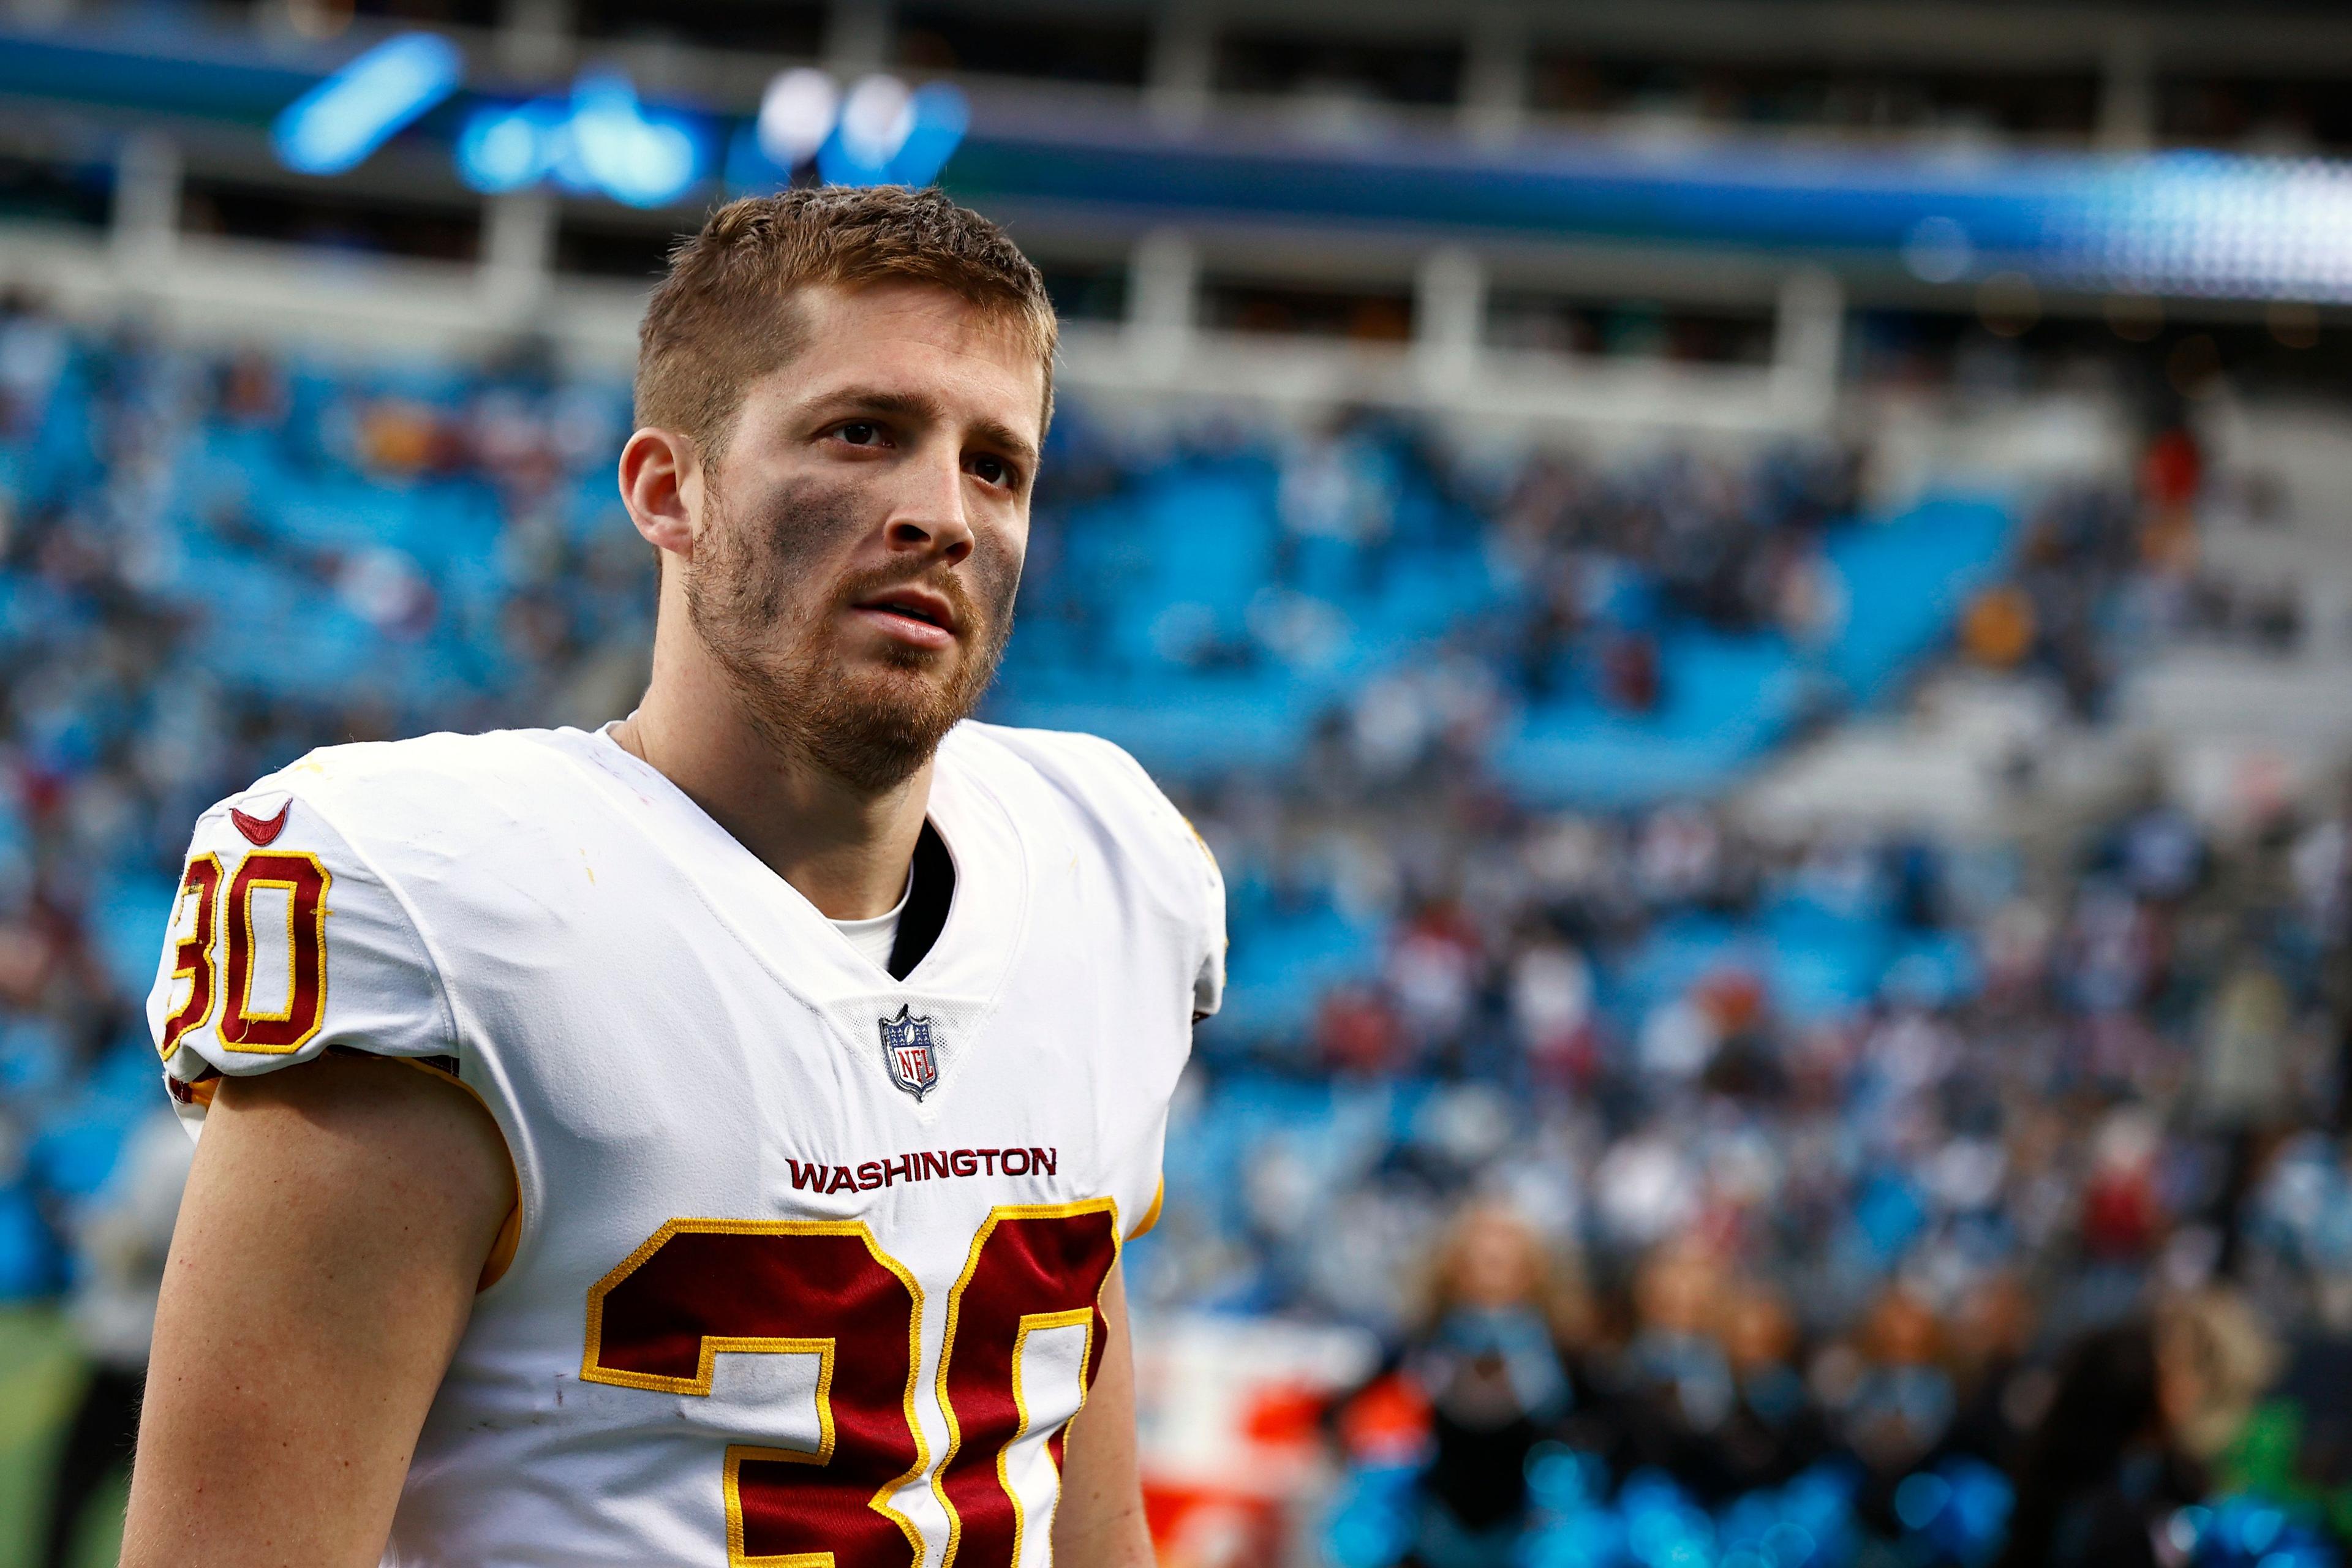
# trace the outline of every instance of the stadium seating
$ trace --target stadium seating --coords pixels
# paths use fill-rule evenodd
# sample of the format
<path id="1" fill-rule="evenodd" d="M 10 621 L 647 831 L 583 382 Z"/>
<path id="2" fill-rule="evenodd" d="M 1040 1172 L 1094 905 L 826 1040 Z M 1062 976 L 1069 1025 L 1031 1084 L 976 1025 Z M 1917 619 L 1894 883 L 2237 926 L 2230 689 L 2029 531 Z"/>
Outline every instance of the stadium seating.
<path id="1" fill-rule="evenodd" d="M 1099 732 L 1131 747 L 1169 784 L 1223 859 L 1230 894 L 1231 990 L 1170 1133 L 1168 1219 L 1130 1258 L 1138 1296 L 1156 1305 L 1319 1317 L 1409 1339 L 1412 1280 L 1437 1226 L 1466 1193 L 1504 1191 L 1603 1279 L 1696 1226 L 1784 1286 L 1811 1341 L 1838 1345 L 1893 1281 L 1920 1282 L 1946 1306 L 2067 1246 L 2139 1270 L 2211 1208 L 2174 1176 L 2214 1153 L 2200 1133 L 2136 1133 L 2155 1089 L 2208 1069 L 2201 1025 L 2239 984 L 2311 997 L 2346 923 L 2341 823 L 2282 817 L 2273 828 L 2305 873 L 2222 886 L 2205 871 L 2228 847 L 2168 808 L 2128 809 L 2082 832 L 2080 880 L 2036 901 L 2011 854 L 1855 830 L 1779 844 L 1750 838 L 1724 796 L 1793 736 L 1896 701 L 1986 590 L 2069 570 L 2027 498 L 1941 494 L 1887 517 L 1864 516 L 1834 452 L 1789 448 L 1733 461 L 1674 452 L 1611 468 L 1449 458 L 1423 431 L 1360 414 L 1318 431 L 1221 426 L 1150 437 L 1090 423 L 1077 396 L 1055 437 L 1015 638 L 990 716 Z M 642 644 L 650 623 L 649 563 L 614 500 L 607 464 L 627 414 L 625 389 L 518 364 L 471 374 L 385 363 L 281 364 L 79 331 L 19 308 L 0 326 L 0 1301 L 53 1294 L 68 1269 L 59 1236 L 159 1094 L 142 1012 L 187 825 L 209 801 L 312 745 L 359 736 L 532 721 L 563 706 L 601 655 Z M 1924 1562 L 1979 1562 L 2007 1497 L 1981 1463 L 1926 1459 L 1875 1503 L 1833 1465 L 1732 1499 L 1699 1500 L 1667 1474 L 1594 1475 L 1588 1458 L 1545 1450 L 1524 1560 L 1541 1568 L 1601 1563 L 1845 1564 L 1893 1508 Z M 2301 1289 L 2352 1279 L 2343 1163 L 2318 1134 L 2243 1197 L 2246 1239 Z M 1395 1561 L 1410 1473 L 1363 1463 L 1334 1505 L 1325 1546 L 1347 1568 Z M 2223 1503 L 2188 1523 L 2200 1562 L 2330 1562 L 2315 1540 Z M 2194 901 L 2244 935 L 2228 963 L 2174 963 L 2168 946 Z M 2042 1306 L 2052 1332 L 2098 1317 L 2091 1271 Z M 2064 1103 L 2077 1121 L 2042 1128 L 2031 1108 Z"/>

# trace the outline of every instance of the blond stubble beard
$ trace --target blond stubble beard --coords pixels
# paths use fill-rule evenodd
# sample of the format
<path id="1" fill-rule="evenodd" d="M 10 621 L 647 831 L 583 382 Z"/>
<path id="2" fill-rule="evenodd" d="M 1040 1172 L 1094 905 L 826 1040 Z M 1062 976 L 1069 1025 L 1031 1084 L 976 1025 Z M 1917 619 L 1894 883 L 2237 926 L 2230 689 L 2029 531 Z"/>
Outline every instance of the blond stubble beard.
<path id="1" fill-rule="evenodd" d="M 878 570 L 850 579 L 815 605 L 793 605 L 793 595 L 812 561 L 825 558 L 834 541 L 861 528 L 857 493 L 805 481 L 787 491 L 764 527 L 731 513 L 714 481 L 707 495 L 709 514 L 684 585 L 689 624 L 723 672 L 746 719 L 772 748 L 806 761 L 865 794 L 881 795 L 903 784 L 929 761 L 949 731 L 973 711 L 992 680 L 1010 632 L 1018 567 L 975 552 L 968 565 L 980 591 L 976 596 L 955 572 Z M 833 641 L 838 616 L 848 605 L 915 580 L 949 599 L 960 628 L 955 667 L 943 682 L 925 671 L 936 656 L 893 645 L 877 669 L 850 669 Z"/>

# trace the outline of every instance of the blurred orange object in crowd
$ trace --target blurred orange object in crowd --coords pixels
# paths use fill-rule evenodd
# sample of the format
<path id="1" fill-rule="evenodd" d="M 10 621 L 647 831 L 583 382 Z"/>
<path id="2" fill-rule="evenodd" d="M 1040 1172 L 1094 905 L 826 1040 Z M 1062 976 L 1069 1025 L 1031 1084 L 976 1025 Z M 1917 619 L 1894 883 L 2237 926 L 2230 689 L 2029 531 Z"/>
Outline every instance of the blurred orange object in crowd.
<path id="1" fill-rule="evenodd" d="M 2005 669 L 2018 665 L 2032 648 L 2037 626 L 2031 600 L 2022 588 L 2013 584 L 2002 584 L 1987 589 L 1972 599 L 1963 616 L 1960 642 L 1972 658 L 1993 668 Z"/>

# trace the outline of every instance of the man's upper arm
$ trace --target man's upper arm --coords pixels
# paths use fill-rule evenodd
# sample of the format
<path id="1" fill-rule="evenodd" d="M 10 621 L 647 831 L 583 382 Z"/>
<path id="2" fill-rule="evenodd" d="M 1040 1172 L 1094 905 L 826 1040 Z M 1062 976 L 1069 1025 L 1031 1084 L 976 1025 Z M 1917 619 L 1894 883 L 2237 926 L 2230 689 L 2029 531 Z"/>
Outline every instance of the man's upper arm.
<path id="1" fill-rule="evenodd" d="M 498 1128 L 487 1111 L 453 1080 L 399 1063 L 333 1056 L 287 1072 L 224 1082 L 211 1107 L 184 1201 L 162 1291 L 122 1561 L 127 1568 L 372 1564 L 379 1559 L 419 1428 L 467 1321 L 477 1281 L 514 1198 L 513 1173 Z"/>
<path id="2" fill-rule="evenodd" d="M 1122 1269 L 1114 1268 L 1100 1300 L 1106 1324 L 1104 1353 L 1084 1406 L 1069 1426 L 1065 1448 L 1061 1494 L 1052 1529 L 1055 1561 L 1089 1568 L 1150 1568 L 1152 1550 L 1142 1503 L 1138 1460 L 1134 1372 Z"/>
<path id="3" fill-rule="evenodd" d="M 148 1013 L 173 1099 L 203 1131 L 166 1266 L 138 1458 L 126 1563 L 375 1563 L 417 1431 L 517 1199 L 513 1168 L 492 1115 L 452 1076 L 464 1066 L 454 1011 L 430 944 L 389 868 L 329 818 L 313 792 L 365 823 L 373 783 L 362 764 L 327 752 L 217 805 L 197 821 Z"/>

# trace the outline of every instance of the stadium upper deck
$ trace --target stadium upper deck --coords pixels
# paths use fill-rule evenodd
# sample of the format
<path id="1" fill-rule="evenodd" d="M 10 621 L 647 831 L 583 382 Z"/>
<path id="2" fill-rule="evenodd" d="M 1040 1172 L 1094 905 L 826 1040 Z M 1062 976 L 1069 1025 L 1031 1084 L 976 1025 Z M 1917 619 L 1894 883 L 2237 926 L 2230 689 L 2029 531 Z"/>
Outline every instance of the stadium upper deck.
<path id="1" fill-rule="evenodd" d="M 607 363 L 627 354 L 640 291 L 669 241 L 724 194 L 793 178 L 800 157 L 761 132 L 793 71 L 818 140 L 838 144 L 862 86 L 894 146 L 928 146 L 920 171 L 878 157 L 862 177 L 929 177 L 1008 222 L 1045 268 L 1071 327 L 1070 378 L 1115 393 L 1385 403 L 1481 416 L 1769 431 L 1821 430 L 1881 343 L 1946 342 L 1974 331 L 2061 351 L 2071 334 L 2154 344 L 2159 371 L 2179 328 L 2248 337 L 2266 354 L 2333 342 L 2332 301 L 2352 297 L 2344 183 L 2324 155 L 2352 143 L 2330 76 L 2352 66 L 2352 24 L 2321 7 L 2280 6 L 2261 27 L 2234 27 L 2194 9 L 1708 3 L 1622 8 L 1492 5 L 1445 16 L 1399 5 L 1287 6 L 1277 25 L 1201 6 L 876 4 L 277 0 L 243 7 L 26 3 L 0 23 L 0 272 L 94 316 L 131 305 L 196 332 L 356 339 L 370 350 L 463 351 L 534 332 Z M 271 134 L 306 89 L 420 22 L 454 51 L 444 94 L 340 174 L 296 173 Z M 562 142 L 585 113 L 604 116 L 648 156 L 618 174 L 568 166 Z"/>

